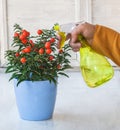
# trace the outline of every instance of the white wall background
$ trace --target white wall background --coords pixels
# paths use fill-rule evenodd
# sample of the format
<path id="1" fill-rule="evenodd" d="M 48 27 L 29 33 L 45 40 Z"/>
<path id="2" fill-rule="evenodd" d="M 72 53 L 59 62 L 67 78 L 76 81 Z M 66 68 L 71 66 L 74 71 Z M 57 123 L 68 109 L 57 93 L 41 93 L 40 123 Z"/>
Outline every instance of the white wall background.
<path id="1" fill-rule="evenodd" d="M 4 51 L 9 48 L 12 41 L 13 29 L 13 25 L 16 23 L 20 24 L 23 27 L 27 29 L 34 34 L 38 28 L 48 28 L 52 27 L 57 21 L 59 24 L 76 21 L 83 20 L 96 24 L 101 24 L 112 28 L 118 31 L 120 31 L 120 0 L 68 0 L 18 0 L 0 0 L 0 52 L 0 61 L 4 64 L 5 60 L 4 59 Z M 72 52 L 72 59 L 77 61 L 79 58 L 79 56 Z M 76 62 L 72 63 L 76 65 Z M 78 66 L 78 61 L 77 64 Z"/>
<path id="2" fill-rule="evenodd" d="M 70 22 L 75 20 L 75 4 L 74 0 L 54 0 L 7 0 L 8 12 L 8 29 L 10 34 L 8 35 L 11 35 L 11 31 L 14 24 L 17 23 L 29 30 L 33 32 L 37 30 L 39 28 L 50 28 L 56 23 L 63 23 Z"/>
<path id="3" fill-rule="evenodd" d="M 93 23 L 97 24 L 95 23 L 97 23 L 105 25 L 117 30 L 118 31 L 120 31 L 120 0 L 92 0 L 92 19 Z"/>

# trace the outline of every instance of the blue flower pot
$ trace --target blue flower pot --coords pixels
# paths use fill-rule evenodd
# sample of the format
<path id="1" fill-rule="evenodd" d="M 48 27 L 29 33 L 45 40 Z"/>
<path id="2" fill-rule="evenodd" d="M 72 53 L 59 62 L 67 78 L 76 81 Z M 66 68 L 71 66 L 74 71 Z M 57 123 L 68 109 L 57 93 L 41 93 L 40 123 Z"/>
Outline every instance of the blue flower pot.
<path id="1" fill-rule="evenodd" d="M 16 98 L 16 101 L 18 108 L 19 113 L 21 118 L 25 120 L 38 121 L 42 120 L 46 120 L 52 118 L 52 117 L 54 110 L 55 103 L 56 99 L 57 87 L 52 81 L 51 84 L 48 80 L 44 81 L 33 81 L 35 82 L 29 81 L 25 81 L 21 82 L 17 87 L 17 79 L 14 79 L 14 86 Z"/>

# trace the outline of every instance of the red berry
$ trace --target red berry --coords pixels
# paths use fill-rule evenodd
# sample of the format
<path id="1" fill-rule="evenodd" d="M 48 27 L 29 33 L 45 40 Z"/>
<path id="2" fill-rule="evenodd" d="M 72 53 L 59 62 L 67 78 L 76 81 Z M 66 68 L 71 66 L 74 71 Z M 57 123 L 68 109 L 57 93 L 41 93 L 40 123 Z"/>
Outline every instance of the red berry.
<path id="1" fill-rule="evenodd" d="M 50 54 L 52 51 L 51 49 L 46 49 L 46 54 Z"/>
<path id="2" fill-rule="evenodd" d="M 35 45 L 31 39 L 29 42 L 33 48 L 34 44 Z"/>
<path id="3" fill-rule="evenodd" d="M 57 66 L 57 69 L 60 69 L 61 67 L 61 65 L 59 63 Z"/>
<path id="4" fill-rule="evenodd" d="M 23 53 L 25 53 L 25 49 L 24 49 L 20 51 Z"/>
<path id="5" fill-rule="evenodd" d="M 27 31 L 25 30 L 22 30 L 22 35 L 25 35 L 23 36 L 27 37 L 31 34 Z"/>
<path id="6" fill-rule="evenodd" d="M 29 46 L 25 48 L 24 51 L 26 53 L 30 53 L 31 51 L 31 47 Z"/>
<path id="7" fill-rule="evenodd" d="M 24 39 L 20 41 L 24 44 L 25 44 L 29 41 L 26 39 Z"/>
<path id="8" fill-rule="evenodd" d="M 15 54 L 16 57 L 20 56 L 20 55 L 17 51 Z"/>
<path id="9" fill-rule="evenodd" d="M 50 42 L 46 42 L 45 44 L 45 48 L 48 49 L 51 47 L 51 43 Z"/>
<path id="10" fill-rule="evenodd" d="M 42 48 L 39 49 L 39 54 L 43 54 L 44 53 L 44 49 Z"/>
<path id="11" fill-rule="evenodd" d="M 51 62 L 54 58 L 55 57 L 51 55 L 50 57 L 49 55 L 49 59 Z"/>
<path id="12" fill-rule="evenodd" d="M 15 32 L 14 35 L 14 37 L 19 37 L 19 33 Z"/>
<path id="13" fill-rule="evenodd" d="M 51 43 L 55 42 L 55 38 L 51 38 L 50 41 Z"/>
<path id="14" fill-rule="evenodd" d="M 29 40 L 30 44 L 34 43 L 33 42 L 33 40 Z"/>
<path id="15" fill-rule="evenodd" d="M 37 32 L 39 36 L 40 35 L 44 32 L 43 31 L 39 29 Z"/>
<path id="16" fill-rule="evenodd" d="M 25 39 L 27 37 L 25 35 L 21 34 L 19 38 L 21 41 Z"/>
<path id="17" fill-rule="evenodd" d="M 25 62 L 26 64 L 26 60 L 27 61 L 25 57 L 24 57 L 20 59 L 20 62 L 24 64 Z"/>
<path id="18" fill-rule="evenodd" d="M 63 50 L 61 49 L 60 48 L 59 53 L 63 53 Z"/>

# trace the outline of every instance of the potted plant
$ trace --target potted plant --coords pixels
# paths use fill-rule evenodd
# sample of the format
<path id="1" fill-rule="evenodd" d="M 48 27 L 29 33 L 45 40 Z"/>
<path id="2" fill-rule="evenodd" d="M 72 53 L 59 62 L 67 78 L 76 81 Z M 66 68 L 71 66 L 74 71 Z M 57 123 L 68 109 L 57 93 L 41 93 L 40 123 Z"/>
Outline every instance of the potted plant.
<path id="1" fill-rule="evenodd" d="M 53 113 L 55 103 L 57 87 L 57 80 L 60 74 L 68 77 L 68 75 L 63 71 L 71 67 L 70 65 L 69 56 L 70 58 L 69 50 L 71 49 L 69 45 L 65 44 L 61 49 L 56 48 L 57 38 L 57 32 L 54 28 L 50 29 L 38 29 L 36 35 L 37 36 L 32 36 L 30 32 L 25 29 L 24 29 L 17 24 L 15 24 L 14 27 L 14 31 L 13 42 L 11 45 L 13 49 L 9 50 L 7 50 L 5 56 L 7 60 L 6 73 L 11 73 L 11 75 L 10 80 L 14 79 L 14 81 L 16 100 L 18 107 L 19 112 L 22 119 L 31 120 L 42 120 L 51 118 Z"/>

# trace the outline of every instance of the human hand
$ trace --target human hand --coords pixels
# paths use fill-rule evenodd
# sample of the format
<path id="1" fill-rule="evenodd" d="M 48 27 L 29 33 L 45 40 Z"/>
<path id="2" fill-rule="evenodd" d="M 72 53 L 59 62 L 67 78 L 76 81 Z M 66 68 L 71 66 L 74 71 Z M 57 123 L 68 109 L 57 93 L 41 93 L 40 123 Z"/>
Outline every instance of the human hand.
<path id="1" fill-rule="evenodd" d="M 71 33 L 67 35 L 66 40 L 70 39 L 69 40 L 69 43 L 73 51 L 75 52 L 79 51 L 79 50 L 81 46 L 81 44 L 79 40 L 78 39 L 79 35 L 81 34 L 87 41 L 90 46 L 92 43 L 95 30 L 95 25 L 85 22 L 86 23 L 79 24 L 73 29 Z M 58 49 L 60 47 L 60 43 L 62 39 L 59 35 L 58 37 L 59 41 L 58 42 Z"/>
<path id="2" fill-rule="evenodd" d="M 79 42 L 78 40 L 78 36 L 81 34 L 87 41 L 90 46 L 92 43 L 95 30 L 95 25 L 85 22 L 85 23 L 80 24 L 77 26 L 72 30 L 70 39 L 69 43 L 72 48 L 73 51 L 75 52 L 79 51 L 79 50 L 81 46 L 80 40 Z"/>

